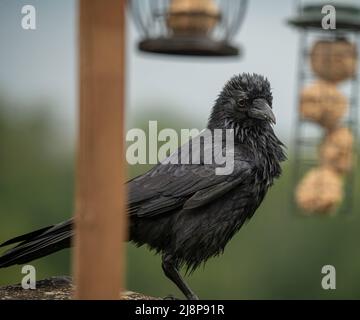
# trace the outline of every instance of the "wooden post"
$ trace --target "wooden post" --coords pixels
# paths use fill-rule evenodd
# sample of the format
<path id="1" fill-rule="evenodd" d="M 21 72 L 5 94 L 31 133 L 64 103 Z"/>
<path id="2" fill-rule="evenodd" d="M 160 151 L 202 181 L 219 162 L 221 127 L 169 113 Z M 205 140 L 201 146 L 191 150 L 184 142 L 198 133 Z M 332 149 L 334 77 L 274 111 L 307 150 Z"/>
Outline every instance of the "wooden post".
<path id="1" fill-rule="evenodd" d="M 80 32 L 79 36 L 80 48 L 79 62 L 80 66 L 79 86 L 80 94 L 79 123 L 79 135 L 77 161 L 75 213 L 75 240 L 74 275 L 76 283 L 75 299 L 119 299 L 124 265 L 123 256 L 126 222 L 125 209 L 124 162 L 124 94 L 125 72 L 124 54 L 125 38 L 125 0 L 80 0 Z"/>

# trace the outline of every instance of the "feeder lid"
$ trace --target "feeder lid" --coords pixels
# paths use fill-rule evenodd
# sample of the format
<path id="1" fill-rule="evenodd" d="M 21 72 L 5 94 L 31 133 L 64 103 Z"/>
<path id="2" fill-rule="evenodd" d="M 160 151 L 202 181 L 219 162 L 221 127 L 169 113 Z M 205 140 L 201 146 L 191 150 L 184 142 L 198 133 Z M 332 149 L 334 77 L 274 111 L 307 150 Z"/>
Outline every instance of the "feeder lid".
<path id="1" fill-rule="evenodd" d="M 210 38 L 196 37 L 187 37 L 175 36 L 173 37 L 151 38 L 142 40 L 139 44 L 139 50 L 146 52 L 159 53 L 177 55 L 188 55 L 211 56 L 239 56 L 239 49 L 224 41 L 217 41 Z"/>
<path id="2" fill-rule="evenodd" d="M 360 7 L 342 4 L 334 3 L 328 3 L 334 6 L 336 10 L 336 29 L 345 30 L 349 30 L 360 31 Z M 313 28 L 322 29 L 322 25 L 321 22 L 324 16 L 325 15 L 321 12 L 324 4 L 313 4 L 303 6 L 300 14 L 296 17 L 289 19 L 288 23 L 296 27 L 303 28 Z"/>

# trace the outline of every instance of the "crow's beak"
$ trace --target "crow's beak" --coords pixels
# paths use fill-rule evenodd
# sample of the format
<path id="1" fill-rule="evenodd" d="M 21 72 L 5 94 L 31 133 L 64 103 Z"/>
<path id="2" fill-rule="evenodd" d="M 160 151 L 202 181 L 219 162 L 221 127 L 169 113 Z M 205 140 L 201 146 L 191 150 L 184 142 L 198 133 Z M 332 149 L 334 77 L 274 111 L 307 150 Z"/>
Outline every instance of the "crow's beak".
<path id="1" fill-rule="evenodd" d="M 251 117 L 263 120 L 266 120 L 274 124 L 276 124 L 276 119 L 274 114 L 273 113 L 271 108 L 265 99 L 255 99 L 253 102 L 253 106 L 250 110 L 249 113 Z"/>

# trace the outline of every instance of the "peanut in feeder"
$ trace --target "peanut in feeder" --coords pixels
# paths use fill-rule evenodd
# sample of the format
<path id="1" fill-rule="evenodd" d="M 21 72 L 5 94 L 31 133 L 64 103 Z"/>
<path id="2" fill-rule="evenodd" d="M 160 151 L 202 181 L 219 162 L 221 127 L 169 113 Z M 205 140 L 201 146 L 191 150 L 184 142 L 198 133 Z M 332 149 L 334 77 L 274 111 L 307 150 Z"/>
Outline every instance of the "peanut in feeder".
<path id="1" fill-rule="evenodd" d="M 173 0 L 170 5 L 168 18 L 167 19 L 167 25 L 172 30 L 175 35 L 185 36 L 188 35 L 207 35 L 215 26 L 220 18 L 220 13 L 216 3 L 212 0 Z"/>
<path id="2" fill-rule="evenodd" d="M 348 107 L 348 102 L 345 96 L 338 90 L 334 84 L 320 80 L 304 88 L 301 93 L 300 104 L 300 113 L 303 118 L 317 123 L 325 128 L 330 129 L 334 128 L 345 114 Z"/>
<path id="3" fill-rule="evenodd" d="M 296 189 L 295 196 L 298 206 L 304 210 L 304 214 L 320 213 L 324 214 L 328 214 L 333 212 L 343 199 L 342 180 L 340 175 L 339 175 L 333 170 L 327 167 L 316 167 L 318 168 L 311 169 L 304 177 Z"/>
<path id="4" fill-rule="evenodd" d="M 324 141 L 320 147 L 320 162 L 322 165 L 331 167 L 339 173 L 343 174 L 349 172 L 352 167 L 352 154 L 353 142 L 354 138 L 350 130 L 345 127 L 341 127 L 343 128 L 338 128 L 333 131 L 328 133 L 325 137 Z"/>
<path id="5" fill-rule="evenodd" d="M 342 81 L 346 80 L 354 76 L 357 68 L 357 53 L 356 46 L 352 43 L 344 39 L 336 39 L 335 41 L 327 40 L 320 40 L 315 43 L 311 51 L 310 59 L 312 68 L 315 74 L 321 79 L 336 83 Z"/>

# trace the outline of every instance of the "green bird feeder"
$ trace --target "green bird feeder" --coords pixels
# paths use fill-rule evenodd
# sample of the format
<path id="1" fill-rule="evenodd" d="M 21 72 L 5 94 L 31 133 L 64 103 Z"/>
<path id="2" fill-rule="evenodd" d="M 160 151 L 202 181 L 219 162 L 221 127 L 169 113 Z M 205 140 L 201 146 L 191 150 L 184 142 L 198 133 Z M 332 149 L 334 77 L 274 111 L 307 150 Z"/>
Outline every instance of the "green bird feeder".
<path id="1" fill-rule="evenodd" d="M 357 6 L 345 1 L 308 3 L 297 2 L 297 11 L 293 17 L 287 20 L 288 24 L 294 27 L 300 34 L 297 83 L 297 105 L 293 144 L 294 148 L 293 183 L 291 198 L 291 203 L 295 205 L 292 211 L 309 215 L 328 215 L 338 213 L 350 213 L 354 211 L 354 202 L 356 191 L 356 181 L 355 168 L 358 163 L 358 154 L 357 150 L 360 124 L 359 119 L 359 93 L 360 89 L 359 68 L 360 1 Z"/>

